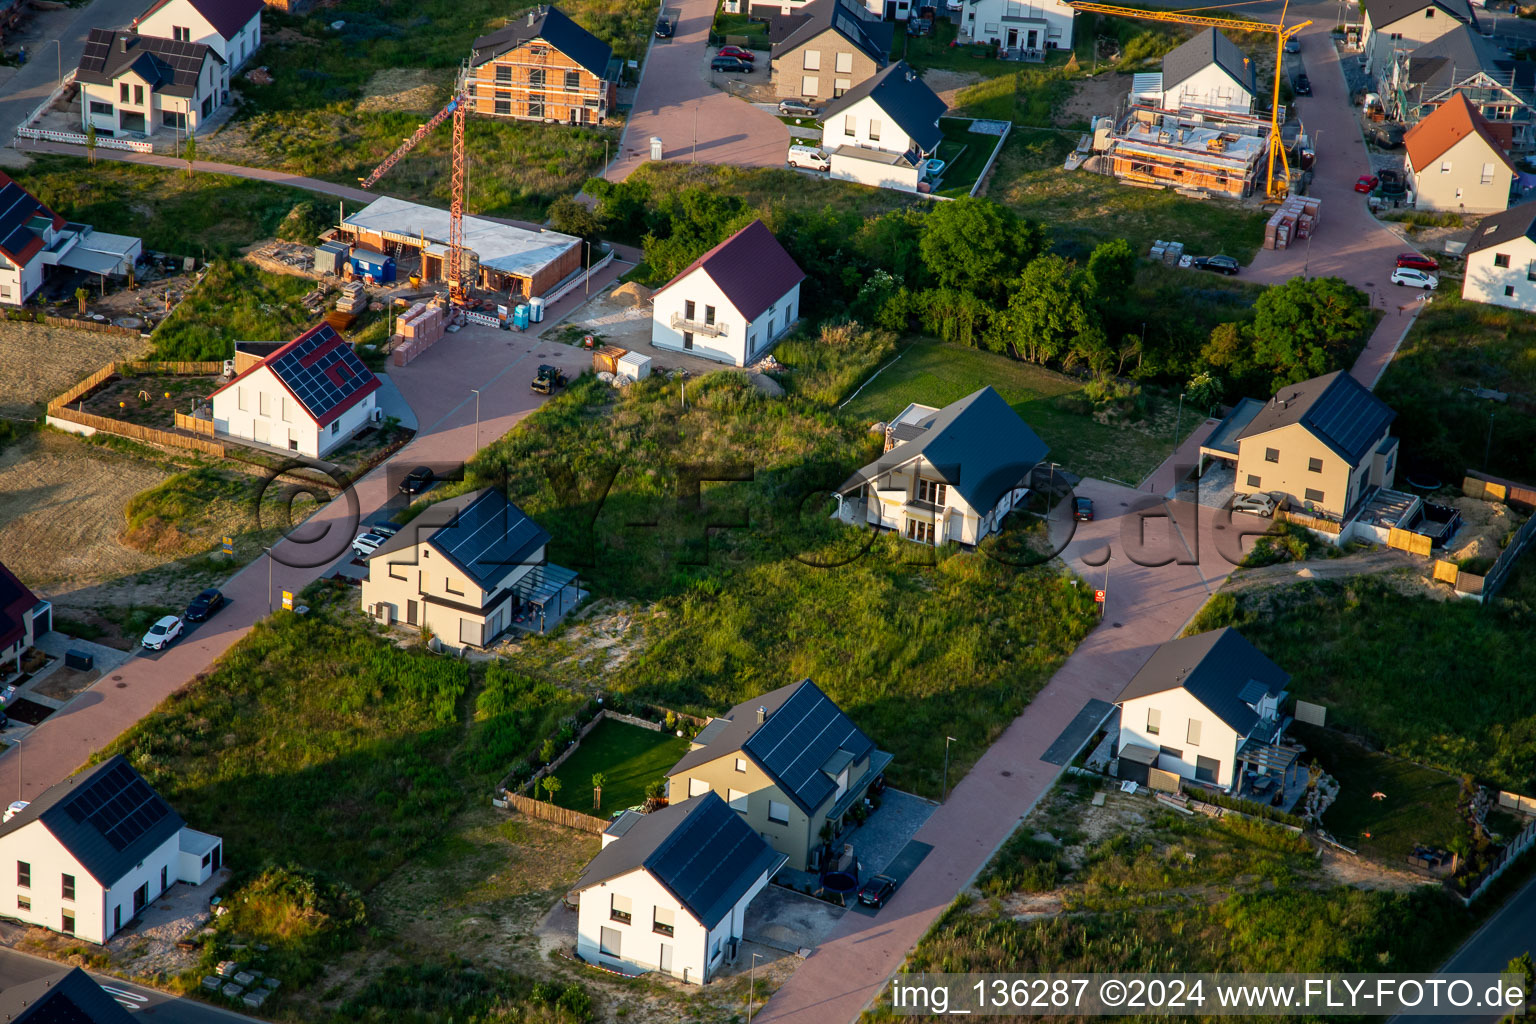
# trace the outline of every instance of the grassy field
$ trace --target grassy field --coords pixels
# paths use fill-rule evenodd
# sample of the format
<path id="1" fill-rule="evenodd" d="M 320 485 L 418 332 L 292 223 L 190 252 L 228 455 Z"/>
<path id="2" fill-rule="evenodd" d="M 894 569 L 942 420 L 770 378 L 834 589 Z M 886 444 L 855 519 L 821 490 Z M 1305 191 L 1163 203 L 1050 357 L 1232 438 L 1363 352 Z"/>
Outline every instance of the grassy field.
<path id="1" fill-rule="evenodd" d="M 1048 369 L 984 351 L 930 341 L 915 341 L 850 402 L 844 412 L 862 422 L 886 421 L 912 401 L 940 407 L 990 384 L 1051 447 L 1051 458 L 1075 474 L 1121 480 L 1135 485 L 1173 451 L 1175 422 L 1173 405 L 1154 398 L 1146 421 L 1128 425 L 1106 425 L 1070 406 L 1069 397 L 1081 394 L 1082 382 Z M 1184 417 L 1184 429 L 1191 432 L 1198 422 L 1192 413 Z"/>
<path id="2" fill-rule="evenodd" d="M 1526 482 L 1536 482 L 1536 368 L 1531 352 L 1529 314 L 1464 300 L 1447 293 L 1423 310 L 1383 377 L 1376 393 L 1399 413 L 1395 430 L 1402 439 L 1407 466 L 1419 465 L 1445 480 L 1459 480 L 1466 469 L 1484 470 Z M 1504 403 L 1480 399 L 1463 389 L 1479 386 L 1510 394 Z"/>
<path id="3" fill-rule="evenodd" d="M 1247 264 L 1262 245 L 1265 214 L 1221 200 L 1192 200 L 1171 192 L 1125 186 L 1111 177 L 1082 170 L 1067 172 L 1061 165 L 1076 143 L 1076 133 L 1015 128 L 1001 154 L 986 194 L 1024 216 L 1045 221 L 1057 240 L 1073 239 L 1084 252 L 1101 242 L 1118 237 L 1126 238 L 1138 252 L 1145 252 L 1155 239 L 1184 241 L 1187 251 L 1198 254 L 1226 253 Z"/>
<path id="4" fill-rule="evenodd" d="M 1536 657 L 1529 617 L 1536 602 L 1536 572 L 1528 561 L 1518 569 L 1493 606 L 1405 595 L 1386 581 L 1367 576 L 1347 582 L 1317 581 L 1274 590 L 1219 595 L 1196 617 L 1191 632 L 1233 625 L 1280 665 L 1295 666 L 1290 690 L 1296 697 L 1327 706 L 1329 726 L 1355 733 L 1391 754 L 1523 792 L 1536 792 L 1536 696 L 1525 682 L 1526 668 Z M 1472 655 L 1476 668 L 1462 670 Z"/>
<path id="5" fill-rule="evenodd" d="M 670 733 L 654 731 L 608 719 L 599 723 L 556 773 L 563 786 L 555 795 L 555 804 L 571 809 L 602 816 L 644 802 L 646 786 L 663 778 L 666 772 L 689 748 L 689 741 Z M 592 775 L 598 772 L 605 774 L 601 808 L 593 808 Z"/>
<path id="6" fill-rule="evenodd" d="M 157 356 L 164 359 L 200 361 L 233 357 L 235 341 L 289 341 L 313 324 L 313 317 L 298 301 L 314 288 L 314 282 L 305 278 L 262 271 L 243 261 L 218 261 L 166 319 L 157 326 L 152 336 Z"/>
<path id="7" fill-rule="evenodd" d="M 141 236 L 145 249 L 204 259 L 235 255 L 254 242 L 271 237 L 297 204 L 314 200 L 312 193 L 279 185 L 204 173 L 188 178 L 178 171 L 99 159 L 94 167 L 82 158 L 42 155 L 31 157 L 32 164 L 16 176 L 18 181 L 67 219 L 89 223 L 100 230 Z"/>
<path id="8" fill-rule="evenodd" d="M 364 176 L 447 101 L 460 63 L 468 58 L 474 38 L 497 29 L 523 9 L 487 0 L 430 0 L 408 5 L 381 5 L 361 0 L 347 0 L 302 17 L 268 12 L 263 46 L 253 61 L 268 68 L 275 80 L 267 86 L 236 80 L 244 102 L 235 121 L 206 143 L 208 157 L 266 164 L 349 184 Z M 617 142 L 613 131 L 474 119 L 465 135 L 469 164 L 467 204 L 471 212 L 538 218 L 553 197 L 571 192 L 602 163 L 605 138 Z M 654 18 L 654 6 L 634 0 L 575 0 L 560 9 L 612 46 L 618 59 L 641 58 Z M 450 131 L 444 126 L 390 171 L 389 194 L 438 203 L 447 202 Z"/>
<path id="9" fill-rule="evenodd" d="M 944 138 L 937 155 L 949 162 L 943 174 L 943 187 L 938 190 L 939 195 L 955 197 L 968 195 L 982 172 L 997 143 L 997 137 L 970 132 L 968 121 L 952 118 L 941 118 L 940 125 Z"/>
<path id="10" fill-rule="evenodd" d="M 1088 807 L 1093 781 L 1056 789 L 982 875 L 982 888 L 992 900 L 959 899 L 909 957 L 906 969 L 913 972 L 1401 971 L 1432 970 L 1475 919 L 1458 902 L 1430 887 L 1396 891 L 1350 886 L 1320 868 L 1310 843 L 1281 829 L 1236 819 L 1186 818 L 1114 792 L 1102 808 Z M 864 1016 L 864 1021 L 937 1020 L 949 1018 L 898 1016 L 882 1005 Z M 1037 828 L 1051 833 L 1063 846 L 1029 840 Z"/>

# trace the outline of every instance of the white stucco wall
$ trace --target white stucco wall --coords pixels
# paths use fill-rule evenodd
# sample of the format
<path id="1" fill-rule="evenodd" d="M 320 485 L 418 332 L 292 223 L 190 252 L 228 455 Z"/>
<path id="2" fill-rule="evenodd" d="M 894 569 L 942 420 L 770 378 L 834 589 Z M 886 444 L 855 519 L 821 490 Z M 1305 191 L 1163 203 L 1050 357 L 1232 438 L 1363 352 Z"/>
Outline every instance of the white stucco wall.
<path id="1" fill-rule="evenodd" d="M 44 271 L 44 266 L 40 253 L 25 265 L 19 267 L 4 256 L 0 254 L 0 304 L 19 306 L 42 285 Z"/>
<path id="2" fill-rule="evenodd" d="M 674 282 L 655 296 L 653 308 L 652 344 L 660 348 L 682 351 L 738 366 L 747 365 L 764 355 L 798 318 L 800 287 L 798 283 L 749 323 L 704 269 L 700 267 Z M 692 348 L 685 347 L 684 329 L 671 326 L 672 317 L 685 317 L 687 301 L 695 303 L 694 322 L 703 323 L 707 306 L 714 306 L 716 325 L 724 328 L 724 334 L 714 338 L 694 331 Z"/>
<path id="3" fill-rule="evenodd" d="M 142 113 L 145 117 L 144 137 L 159 133 L 174 134 L 179 130 L 161 124 L 166 111 L 184 113 L 188 130 L 196 133 L 205 118 L 220 109 L 228 83 L 226 69 L 211 58 L 204 61 L 195 95 L 189 98 L 169 95 L 151 89 L 147 83 L 134 72 L 126 72 L 111 84 L 81 83 L 81 120 L 82 132 L 94 124 L 99 134 L 121 135 L 128 131 L 123 126 L 123 113 Z M 130 100 L 126 104 L 122 101 L 120 87 L 124 82 L 130 86 Z M 143 88 L 143 102 L 134 101 L 134 87 Z M 92 112 L 92 102 L 111 108 L 98 112 Z M 206 115 L 203 110 L 204 99 L 212 99 Z"/>
<path id="4" fill-rule="evenodd" d="M 138 22 L 137 30 L 141 34 L 166 38 L 176 38 L 175 27 L 183 27 L 189 30 L 190 42 L 206 44 L 223 58 L 230 68 L 237 68 L 246 61 L 260 44 L 261 34 L 261 19 L 259 10 L 244 26 L 228 39 L 219 34 L 209 22 L 186 0 L 174 0 Z"/>
<path id="5" fill-rule="evenodd" d="M 1252 94 L 1213 62 L 1181 82 L 1165 82 L 1162 104 L 1165 109 L 1178 110 L 1184 107 L 1196 107 L 1233 113 L 1252 113 Z"/>
<path id="6" fill-rule="evenodd" d="M 1184 689 L 1178 688 L 1126 701 L 1122 708 L 1119 748 L 1131 745 L 1153 748 L 1168 747 L 1181 751 L 1181 759 L 1165 754 L 1159 756 L 1156 767 L 1192 780 L 1196 779 L 1196 757 L 1203 756 L 1221 761 L 1215 784 L 1227 789 L 1233 785 L 1238 736 L 1231 728 Z M 1158 734 L 1148 732 L 1148 709 L 1162 712 Z M 1200 723 L 1199 743 L 1189 743 L 1188 725 L 1192 719 Z"/>
<path id="7" fill-rule="evenodd" d="M 1467 259 L 1462 298 L 1536 313 L 1536 282 L 1530 279 L 1536 272 L 1536 244 L 1522 235 L 1508 242 L 1472 253 Z M 1496 265 L 1499 256 L 1508 256 L 1508 267 L 1500 267 Z"/>
<path id="8" fill-rule="evenodd" d="M 850 146 L 902 155 L 914 146 L 912 140 L 894 119 L 871 97 L 865 97 L 839 113 L 828 118 L 824 123 L 822 148 L 830 153 L 841 146 Z"/>
<path id="9" fill-rule="evenodd" d="M 702 985 L 707 979 L 706 965 L 710 933 L 687 911 L 644 869 L 637 870 L 581 892 L 579 898 L 577 953 L 590 962 L 641 970 L 660 970 L 663 944 L 671 947 L 671 976 Z M 674 933 L 670 938 L 653 931 L 654 911 L 657 906 L 673 911 Z M 632 921 L 627 925 L 611 919 L 612 897 L 615 893 L 630 898 Z M 601 930 L 604 926 L 620 932 L 619 957 L 600 953 Z"/>
<path id="10" fill-rule="evenodd" d="M 920 174 L 919 167 L 904 162 L 896 165 L 875 161 L 857 159 L 835 153 L 831 153 L 829 176 L 836 179 L 854 182 L 874 187 L 912 192 L 916 192 Z"/>
<path id="11" fill-rule="evenodd" d="M 1474 133 L 1464 137 L 1439 157 L 1429 161 L 1425 168 L 1415 168 L 1410 154 L 1406 161 L 1408 186 L 1414 194 L 1414 206 L 1422 209 L 1485 214 L 1507 210 L 1514 174 L 1499 154 L 1480 136 Z"/>
<path id="12" fill-rule="evenodd" d="M 320 427 L 266 366 L 261 366 L 212 397 L 215 431 L 237 439 L 251 440 L 315 458 L 321 457 L 344 443 L 369 422 L 376 407 L 376 392 L 368 395 L 337 418 L 335 431 L 328 425 Z"/>
<path id="13" fill-rule="evenodd" d="M 175 834 L 124 876 L 106 888 L 86 872 L 41 821 L 36 821 L 0 839 L 0 913 L 55 931 L 61 931 L 63 911 L 72 910 L 75 915 L 75 936 L 98 944 L 106 941 L 115 930 L 114 911 L 121 909 L 120 924 L 125 925 L 133 918 L 133 892 L 139 885 L 148 883 L 148 901 L 156 900 L 168 886 L 179 879 L 179 841 Z M 62 877 L 65 873 L 75 876 L 75 899 L 63 899 Z M 29 887 L 18 886 L 18 861 L 30 864 L 31 880 Z M 18 898 L 31 899 L 30 910 L 20 909 Z M 161 886 L 161 868 L 165 869 L 166 886 Z"/>
<path id="14" fill-rule="evenodd" d="M 977 42 L 989 42 L 994 39 L 1005 45 L 1007 41 L 1007 30 L 1012 27 L 1020 29 L 1017 46 L 1028 46 L 1027 30 L 1036 26 L 1003 21 L 1005 16 L 1045 21 L 1044 38 L 1035 44 L 1038 49 L 1056 48 L 1067 49 L 1072 48 L 1075 11 L 1058 0 L 975 0 L 967 5 L 964 23 L 964 32 Z"/>

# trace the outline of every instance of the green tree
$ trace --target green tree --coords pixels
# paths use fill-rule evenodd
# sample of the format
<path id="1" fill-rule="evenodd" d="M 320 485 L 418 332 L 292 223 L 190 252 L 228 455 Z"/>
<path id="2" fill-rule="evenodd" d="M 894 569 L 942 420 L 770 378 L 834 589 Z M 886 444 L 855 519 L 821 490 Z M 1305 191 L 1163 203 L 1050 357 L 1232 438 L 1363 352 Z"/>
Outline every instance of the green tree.
<path id="1" fill-rule="evenodd" d="M 638 241 L 645 232 L 644 216 L 650 203 L 651 189 L 641 181 L 611 182 L 601 178 L 590 178 L 584 183 L 582 191 L 597 200 L 595 215 L 611 236 L 627 241 Z"/>
<path id="2" fill-rule="evenodd" d="M 589 241 L 595 239 L 602 230 L 602 223 L 594 211 L 571 196 L 560 196 L 551 203 L 548 209 L 549 224 L 555 231 L 579 237 Z"/>
<path id="3" fill-rule="evenodd" d="M 1011 211 L 989 200 L 967 197 L 939 205 L 925 217 L 919 248 L 923 265 L 940 286 L 971 292 L 989 298 L 1000 297 L 1005 282 L 1017 273 L 1020 266 L 1044 250 L 1046 241 L 1043 227 L 1037 223 L 1021 220 Z"/>
<path id="4" fill-rule="evenodd" d="M 1204 370 L 1193 376 L 1185 385 L 1185 394 L 1187 399 L 1194 408 L 1208 410 L 1219 401 L 1223 392 L 1223 384 L 1220 377 L 1208 370 Z"/>
<path id="5" fill-rule="evenodd" d="M 1210 367 L 1224 371 L 1230 380 L 1239 381 L 1248 378 L 1254 370 L 1252 329 L 1250 325 L 1242 322 L 1230 322 L 1216 325 L 1201 352 L 1201 358 Z"/>
<path id="6" fill-rule="evenodd" d="M 669 280 L 712 247 L 751 221 L 754 215 L 740 198 L 704 188 L 688 188 L 663 199 L 649 217 L 651 229 L 642 242 L 645 258 L 651 268 L 653 281 Z"/>
<path id="7" fill-rule="evenodd" d="M 867 262 L 899 278 L 909 286 L 922 286 L 924 269 L 921 251 L 921 240 L 924 229 L 925 214 L 916 209 L 907 208 L 891 211 L 865 221 L 854 234 L 854 244 Z"/>
<path id="8" fill-rule="evenodd" d="M 591 777 L 591 782 L 594 793 L 594 810 L 601 810 L 602 788 L 606 782 L 606 774 L 601 772 L 596 772 Z"/>
<path id="9" fill-rule="evenodd" d="M 542 745 L 540 750 L 539 759 L 546 764 L 554 760 L 557 753 L 557 746 L 555 742 L 552 738 L 547 738 Z"/>
<path id="10" fill-rule="evenodd" d="M 1536 993 L 1536 964 L 1533 960 L 1532 953 L 1528 951 L 1510 960 L 1502 973 L 1508 975 L 1517 975 L 1523 980 L 1524 1002 L 1527 1007 Z M 1516 1024 L 1526 1020 L 1524 1008 L 1517 1013 L 1512 1013 L 1501 1019 L 1499 1024 Z"/>
<path id="11" fill-rule="evenodd" d="M 94 123 L 87 124 L 86 137 L 86 146 L 88 157 L 88 161 L 92 166 L 96 161 L 97 133 Z"/>
<path id="12" fill-rule="evenodd" d="M 1052 254 L 1032 259 L 1013 283 L 1007 307 L 993 322 L 995 337 L 1026 361 L 1044 364 L 1064 354 L 1070 342 L 1095 325 L 1087 301 L 1086 279 L 1073 263 L 1058 255 Z"/>
<path id="13" fill-rule="evenodd" d="M 74 296 L 77 300 L 79 313 L 83 315 L 86 313 L 89 296 L 89 291 L 82 286 L 75 289 Z"/>
<path id="14" fill-rule="evenodd" d="M 1365 328 L 1372 322 L 1365 295 L 1337 277 L 1311 279 L 1293 278 L 1282 285 L 1269 288 L 1256 300 L 1253 330 L 1255 364 L 1271 373 L 1270 390 L 1276 390 L 1285 385 L 1347 366 L 1355 347 L 1364 340 Z"/>
<path id="15" fill-rule="evenodd" d="M 197 150 L 195 136 L 189 132 L 186 141 L 184 151 L 184 157 L 187 167 L 186 173 L 189 178 L 193 176 L 194 170 L 194 164 L 197 157 Z"/>
<path id="16" fill-rule="evenodd" d="M 970 291 L 948 288 L 927 289 L 912 297 L 912 305 L 925 332 L 939 336 L 942 340 L 971 347 L 980 346 L 990 338 L 988 327 L 995 313 L 988 303 Z"/>
<path id="17" fill-rule="evenodd" d="M 1134 282 L 1138 257 L 1126 239 L 1114 239 L 1100 244 L 1092 251 L 1087 264 L 1087 274 L 1096 297 L 1102 301 L 1120 304 L 1125 301 Z"/>
<path id="18" fill-rule="evenodd" d="M 562 783 L 559 778 L 552 774 L 546 776 L 542 779 L 540 784 L 547 794 L 547 800 L 552 803 L 554 794 L 562 788 Z"/>

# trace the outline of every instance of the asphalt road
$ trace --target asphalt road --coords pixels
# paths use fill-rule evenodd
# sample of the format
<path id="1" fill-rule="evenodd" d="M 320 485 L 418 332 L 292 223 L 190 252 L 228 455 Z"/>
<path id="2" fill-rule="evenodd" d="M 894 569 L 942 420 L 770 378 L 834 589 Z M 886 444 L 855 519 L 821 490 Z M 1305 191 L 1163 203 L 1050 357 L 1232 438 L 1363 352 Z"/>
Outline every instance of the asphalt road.
<path id="1" fill-rule="evenodd" d="M 192 1000 L 178 997 L 111 977 L 92 973 L 91 977 L 123 1006 L 140 1018 L 164 1024 L 258 1024 L 257 1019 Z M 0 947 L 0 989 L 36 980 L 64 969 L 60 963 Z"/>
<path id="2" fill-rule="evenodd" d="M 56 52 L 52 39 L 31 48 L 33 58 L 0 88 L 0 145 L 8 145 L 21 122 L 57 85 L 60 62 L 66 73 L 77 65 L 90 30 L 97 27 L 110 28 L 126 26 L 148 6 L 147 0 L 96 0 L 80 10 L 77 17 L 62 34 Z"/>
<path id="3" fill-rule="evenodd" d="M 1485 923 L 1440 969 L 1440 973 L 1496 973 L 1502 971 L 1509 961 L 1526 952 L 1536 953 L 1536 878 L 1533 878 Z M 1436 1017 L 1443 1024 L 1466 1024 L 1498 1020 L 1501 1014 Z M 1426 1018 L 1399 1018 L 1394 1021 L 1421 1021 Z"/>

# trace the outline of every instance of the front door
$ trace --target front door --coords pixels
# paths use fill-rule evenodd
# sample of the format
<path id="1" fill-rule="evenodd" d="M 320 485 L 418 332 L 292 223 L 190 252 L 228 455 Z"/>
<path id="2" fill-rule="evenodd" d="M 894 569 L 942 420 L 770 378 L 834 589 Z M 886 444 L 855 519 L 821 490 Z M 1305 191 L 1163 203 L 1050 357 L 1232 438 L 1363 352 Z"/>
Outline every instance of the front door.
<path id="1" fill-rule="evenodd" d="M 410 625 L 417 625 L 418 609 L 418 602 L 414 600 L 407 600 L 406 623 Z"/>
<path id="2" fill-rule="evenodd" d="M 668 944 L 660 944 L 660 951 L 659 968 L 662 973 L 671 975 L 672 970 L 672 946 Z"/>
<path id="3" fill-rule="evenodd" d="M 134 915 L 137 916 L 147 904 L 148 898 L 148 883 L 146 882 L 138 887 L 133 894 L 133 907 Z"/>
<path id="4" fill-rule="evenodd" d="M 1026 47 L 1030 49 L 1037 49 L 1038 39 L 1038 30 L 1028 30 L 1026 38 Z"/>
<path id="5" fill-rule="evenodd" d="M 1010 28 L 1007 33 L 1006 48 L 1011 49 L 1016 48 L 1018 44 L 1018 30 L 1015 28 Z"/>
<path id="6" fill-rule="evenodd" d="M 113 928 L 114 934 L 122 928 L 121 914 L 121 906 L 119 905 L 114 907 Z"/>

